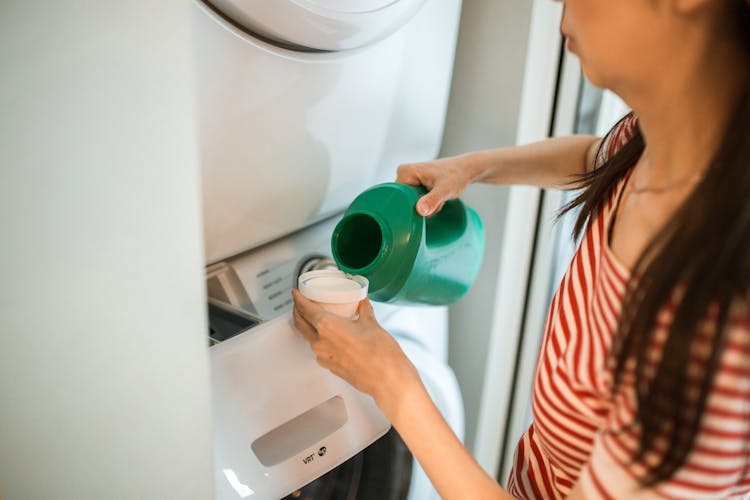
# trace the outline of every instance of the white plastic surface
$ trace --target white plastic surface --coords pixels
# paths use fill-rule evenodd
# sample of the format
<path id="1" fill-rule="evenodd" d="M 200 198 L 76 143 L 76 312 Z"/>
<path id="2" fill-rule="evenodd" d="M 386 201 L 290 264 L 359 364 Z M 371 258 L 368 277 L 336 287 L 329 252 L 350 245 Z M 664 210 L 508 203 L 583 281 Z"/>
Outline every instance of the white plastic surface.
<path id="1" fill-rule="evenodd" d="M 211 5 L 235 23 L 250 31 L 268 39 L 306 49 L 337 51 L 358 48 L 382 39 L 394 32 L 410 20 L 426 0 L 233 0 L 210 0 Z"/>
<path id="2" fill-rule="evenodd" d="M 307 6 L 312 9 L 321 9 L 325 11 L 341 13 L 365 13 L 383 9 L 399 2 L 399 0 L 296 0 L 296 3 Z"/>
<path id="3" fill-rule="evenodd" d="M 361 393 L 317 364 L 308 344 L 291 326 L 291 316 L 287 313 L 213 347 L 210 351 L 211 359 L 216 492 L 216 500 L 234 500 L 251 490 L 258 499 L 278 499 L 310 482 L 357 453 L 388 431 L 390 425 L 369 396 Z M 289 454 L 288 450 L 296 448 L 285 442 L 278 442 L 278 449 L 274 451 L 273 431 L 283 424 L 302 416 L 310 425 L 295 426 L 301 446 L 298 452 Z M 331 412 L 310 412 L 336 397 L 340 397 L 345 408 L 345 423 L 337 427 L 323 422 Z M 265 466 L 254 453 L 252 445 L 263 438 L 266 457 L 289 457 L 274 465 Z M 335 409 L 337 421 L 341 421 L 341 409 Z M 322 429 L 332 432 L 320 439 Z M 308 439 L 308 432 L 316 439 Z"/>
<path id="4" fill-rule="evenodd" d="M 345 403 L 342 397 L 334 396 L 273 429 L 255 440 L 250 447 L 264 466 L 271 467 L 291 458 L 295 455 L 329 436 L 346 424 L 348 417 Z"/>
<path id="5" fill-rule="evenodd" d="M 382 41 L 355 51 L 322 54 L 293 52 L 263 43 L 234 28 L 200 3 L 194 3 L 197 61 L 201 160 L 203 175 L 203 210 L 207 263 L 216 262 L 292 232 L 344 209 L 358 193 L 375 184 L 395 179 L 398 164 L 436 157 L 442 136 L 460 8 L 460 0 L 429 0 L 404 27 Z"/>

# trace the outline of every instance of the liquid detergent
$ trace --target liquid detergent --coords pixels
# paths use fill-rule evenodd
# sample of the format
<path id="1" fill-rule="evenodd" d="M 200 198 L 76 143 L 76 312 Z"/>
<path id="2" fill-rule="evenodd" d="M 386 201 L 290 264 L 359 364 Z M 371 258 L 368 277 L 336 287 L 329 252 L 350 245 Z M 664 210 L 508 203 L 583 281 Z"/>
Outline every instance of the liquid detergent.
<path id="1" fill-rule="evenodd" d="M 369 280 L 369 296 L 372 300 L 391 303 L 444 305 L 455 302 L 467 292 L 477 277 L 483 259 L 485 236 L 482 221 L 476 212 L 458 199 L 447 201 L 440 212 L 428 218 L 423 217 L 416 212 L 416 204 L 419 198 L 427 192 L 425 188 L 396 183 L 383 183 L 368 189 L 355 198 L 334 230 L 331 242 L 333 258 L 344 273 L 363 276 Z"/>

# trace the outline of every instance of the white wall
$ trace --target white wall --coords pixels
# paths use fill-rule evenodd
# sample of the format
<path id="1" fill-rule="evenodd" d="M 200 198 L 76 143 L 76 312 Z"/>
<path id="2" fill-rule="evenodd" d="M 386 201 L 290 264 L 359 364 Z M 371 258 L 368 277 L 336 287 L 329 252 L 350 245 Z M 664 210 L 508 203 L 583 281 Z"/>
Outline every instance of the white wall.
<path id="1" fill-rule="evenodd" d="M 104 1 L 52 2 L 5 0 L 0 5 L 0 311 L 0 487 L 5 499 L 207 499 L 212 497 L 208 372 L 202 272 L 203 262 L 191 87 L 189 1 Z"/>

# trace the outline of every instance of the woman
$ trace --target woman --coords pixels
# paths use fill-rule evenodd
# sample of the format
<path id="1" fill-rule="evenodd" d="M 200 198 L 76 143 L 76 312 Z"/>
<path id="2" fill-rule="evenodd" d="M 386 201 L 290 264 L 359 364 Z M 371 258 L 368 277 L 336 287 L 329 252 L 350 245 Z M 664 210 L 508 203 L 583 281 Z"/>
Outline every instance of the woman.
<path id="1" fill-rule="evenodd" d="M 320 363 L 373 397 L 427 472 L 441 496 L 447 499 L 504 498 L 746 498 L 750 493 L 750 315 L 748 311 L 750 255 L 750 3 L 746 0 L 564 0 L 562 29 L 568 50 L 579 56 L 584 73 L 593 84 L 616 92 L 634 110 L 603 139 L 582 136 L 552 139 L 531 145 L 487 151 L 399 167 L 398 181 L 431 189 L 416 205 L 422 215 L 434 214 L 446 200 L 459 196 L 469 183 L 527 184 L 548 188 L 586 187 L 572 206 L 582 207 L 575 233 L 583 233 L 582 242 L 550 306 L 536 371 L 532 399 L 534 422 L 519 443 L 507 492 L 485 474 L 447 427 L 426 393 L 415 370 L 394 341 L 377 323 L 368 300 L 360 303 L 358 320 L 337 319 L 295 292 L 295 324 L 312 346 Z"/>

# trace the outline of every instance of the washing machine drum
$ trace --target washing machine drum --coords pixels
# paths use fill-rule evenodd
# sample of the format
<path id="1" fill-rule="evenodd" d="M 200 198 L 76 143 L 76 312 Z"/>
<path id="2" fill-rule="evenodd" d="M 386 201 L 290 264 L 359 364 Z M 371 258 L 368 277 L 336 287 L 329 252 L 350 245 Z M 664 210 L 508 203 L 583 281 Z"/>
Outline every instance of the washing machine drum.
<path id="1" fill-rule="evenodd" d="M 293 50 L 310 51 L 340 51 L 358 48 L 382 39 L 394 32 L 413 18 L 425 0 L 202 0 L 210 7 L 238 27 L 261 39 Z"/>
<path id="2" fill-rule="evenodd" d="M 413 459 L 411 454 L 395 430 L 391 430 L 363 451 L 321 477 L 281 500 L 406 500 L 410 486 Z"/>

